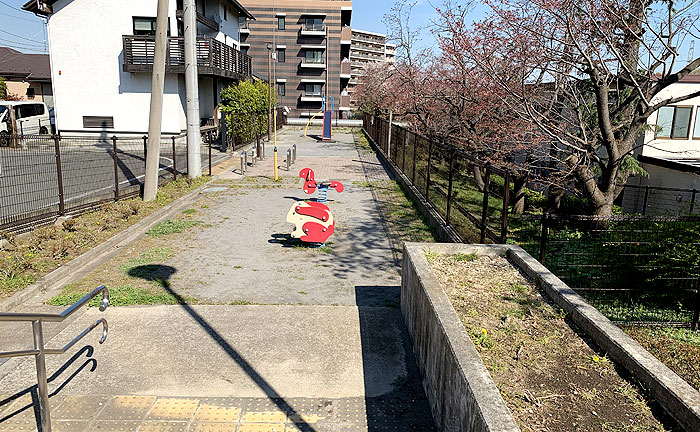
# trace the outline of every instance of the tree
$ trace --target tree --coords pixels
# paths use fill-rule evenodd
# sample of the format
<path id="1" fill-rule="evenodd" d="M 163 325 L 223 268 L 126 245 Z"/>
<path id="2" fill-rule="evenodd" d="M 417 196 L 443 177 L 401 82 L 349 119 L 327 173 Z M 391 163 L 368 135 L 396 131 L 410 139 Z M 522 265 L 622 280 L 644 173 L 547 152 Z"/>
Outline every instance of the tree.
<path id="1" fill-rule="evenodd" d="M 631 154 L 640 144 L 639 139 L 647 129 L 647 119 L 661 107 L 699 96 L 700 91 L 682 96 L 670 95 L 663 91 L 700 66 L 700 56 L 679 66 L 680 57 L 678 48 L 687 37 L 692 37 L 698 21 L 698 1 L 597 0 L 490 0 L 491 11 L 485 19 L 473 24 L 467 21 L 467 7 L 448 3 L 440 11 L 436 28 L 442 51 L 455 64 L 465 64 L 467 69 L 455 72 L 462 78 L 475 71 L 488 79 L 478 84 L 484 86 L 478 97 L 498 97 L 501 106 L 537 131 L 539 142 L 526 145 L 536 158 L 544 157 L 551 169 L 548 175 L 556 175 L 562 179 L 572 179 L 590 201 L 593 215 L 611 215 L 613 202 L 630 176 L 641 171 Z M 517 134 L 506 142 L 517 142 L 529 134 Z M 496 134 L 507 138 L 507 132 Z"/>
<path id="2" fill-rule="evenodd" d="M 268 94 L 268 83 L 260 80 L 255 82 L 243 81 L 221 91 L 221 109 L 227 117 L 228 130 L 230 135 L 242 143 L 250 141 L 255 138 L 255 127 L 259 135 L 267 132 Z M 273 90 L 272 99 L 272 106 L 276 105 L 276 97 Z"/>
<path id="3" fill-rule="evenodd" d="M 7 85 L 5 79 L 2 77 L 0 77 L 0 100 L 4 100 L 7 94 Z"/>

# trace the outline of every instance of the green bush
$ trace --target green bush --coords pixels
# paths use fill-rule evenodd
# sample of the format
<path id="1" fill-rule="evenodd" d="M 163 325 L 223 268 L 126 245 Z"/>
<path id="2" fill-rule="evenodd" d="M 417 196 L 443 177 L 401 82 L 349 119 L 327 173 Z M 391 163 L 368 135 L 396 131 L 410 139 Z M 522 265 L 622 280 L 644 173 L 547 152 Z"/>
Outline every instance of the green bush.
<path id="1" fill-rule="evenodd" d="M 225 89 L 221 93 L 221 110 L 225 113 L 228 127 L 228 133 L 237 145 L 251 141 L 255 138 L 255 127 L 260 135 L 267 131 L 268 97 L 268 84 L 263 81 L 252 82 L 244 81 Z M 271 105 L 276 105 L 276 96 L 273 89 Z"/>
<path id="2" fill-rule="evenodd" d="M 5 79 L 6 78 L 0 77 L 0 100 L 4 100 L 6 98 L 7 92 L 7 85 Z"/>

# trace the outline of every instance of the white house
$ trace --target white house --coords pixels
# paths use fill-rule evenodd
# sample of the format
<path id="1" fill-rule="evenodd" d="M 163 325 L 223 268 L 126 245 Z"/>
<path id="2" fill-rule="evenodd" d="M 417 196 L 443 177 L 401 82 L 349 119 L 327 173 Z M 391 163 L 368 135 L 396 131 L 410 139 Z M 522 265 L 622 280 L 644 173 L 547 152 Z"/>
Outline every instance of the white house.
<path id="1" fill-rule="evenodd" d="M 151 81 L 157 0 L 30 0 L 22 8 L 48 18 L 49 50 L 57 129 L 63 133 L 106 132 L 110 134 L 145 133 L 148 129 Z M 250 57 L 239 51 L 239 20 L 255 19 L 237 0 L 197 0 L 199 85 L 200 116 L 203 123 L 214 122 L 220 90 L 239 80 L 250 79 L 252 74 Z M 185 104 L 184 51 L 182 0 L 169 0 L 169 35 L 164 93 L 163 134 L 177 134 L 186 129 Z"/>
<path id="2" fill-rule="evenodd" d="M 622 204 L 625 211 L 640 212 L 660 214 L 668 213 L 673 214 L 678 209 L 692 208 L 694 213 L 700 212 L 700 97 L 695 97 L 685 101 L 662 108 L 648 118 L 648 127 L 643 138 L 642 146 L 636 151 L 636 157 L 640 164 L 649 174 L 648 178 L 637 176 L 631 178 L 628 184 L 634 186 L 625 190 Z M 700 91 L 700 69 L 660 92 L 652 102 L 660 101 L 668 98 L 689 95 Z M 634 185 L 643 187 L 635 190 Z"/>

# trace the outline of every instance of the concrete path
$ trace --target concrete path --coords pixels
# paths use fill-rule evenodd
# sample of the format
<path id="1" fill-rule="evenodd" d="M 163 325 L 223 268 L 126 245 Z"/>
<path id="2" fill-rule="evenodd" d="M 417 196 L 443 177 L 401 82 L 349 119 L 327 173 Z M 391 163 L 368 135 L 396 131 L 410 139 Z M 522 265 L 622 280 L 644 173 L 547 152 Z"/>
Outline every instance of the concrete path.
<path id="1" fill-rule="evenodd" d="M 222 181 L 193 205 L 203 226 L 167 240 L 176 253 L 162 268 L 172 294 L 197 298 L 199 305 L 111 307 L 103 313 L 91 308 L 50 339 L 49 346 L 60 346 L 102 315 L 110 322 L 110 335 L 105 345 L 96 344 L 97 335 L 89 335 L 86 343 L 47 361 L 56 430 L 183 431 L 429 431 L 433 425 L 399 307 L 400 271 L 370 190 L 362 183 L 385 174 L 378 162 L 358 153 L 350 133 L 336 133 L 336 143 L 324 144 L 299 137 L 300 130 L 288 129 L 278 137 L 278 150 L 297 144 L 297 163 L 289 173 L 281 170 L 282 182 L 271 182 L 272 160 L 269 156 L 243 176 L 231 169 L 221 174 Z M 346 190 L 341 195 L 331 191 L 329 205 L 337 221 L 336 232 L 326 250 L 294 247 L 286 235 L 293 229 L 284 219 L 294 200 L 311 198 L 302 192 L 296 173 L 307 165 L 325 177 L 345 182 Z M 32 398 L 35 375 L 33 359 L 14 359 L 0 366 L 0 430 L 37 430 Z M 142 246 L 138 242 L 122 253 L 134 257 Z"/>

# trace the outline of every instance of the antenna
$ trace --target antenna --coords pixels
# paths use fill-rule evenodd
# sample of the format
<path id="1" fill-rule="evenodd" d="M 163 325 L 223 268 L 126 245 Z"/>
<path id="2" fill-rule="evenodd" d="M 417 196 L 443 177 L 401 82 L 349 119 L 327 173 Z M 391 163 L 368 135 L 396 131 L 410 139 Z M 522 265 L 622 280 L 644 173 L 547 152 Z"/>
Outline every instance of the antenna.
<path id="1" fill-rule="evenodd" d="M 687 62 L 690 63 L 693 59 L 694 61 L 694 53 L 695 39 L 691 39 L 688 51 L 688 55 Z"/>

